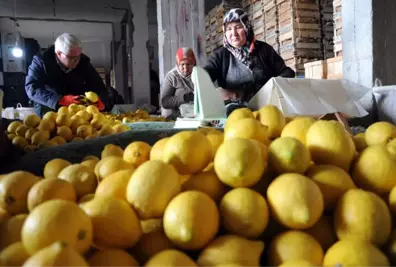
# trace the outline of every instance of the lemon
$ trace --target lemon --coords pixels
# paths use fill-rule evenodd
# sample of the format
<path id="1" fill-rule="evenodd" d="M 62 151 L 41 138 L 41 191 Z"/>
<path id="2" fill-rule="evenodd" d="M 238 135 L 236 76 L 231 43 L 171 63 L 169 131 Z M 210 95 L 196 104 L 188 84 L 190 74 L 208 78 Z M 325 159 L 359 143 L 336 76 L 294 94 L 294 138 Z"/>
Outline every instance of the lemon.
<path id="1" fill-rule="evenodd" d="M 324 254 L 323 250 L 320 245 L 313 237 L 308 234 L 301 231 L 295 231 L 293 230 L 284 232 L 278 235 L 271 241 L 268 252 L 268 264 L 271 266 L 278 266 L 286 262 L 293 260 L 305 260 L 314 264 L 317 266 L 321 266 Z"/>
<path id="2" fill-rule="evenodd" d="M 7 128 L 7 132 L 10 133 L 16 133 L 17 128 L 22 125 L 23 125 L 22 122 L 18 121 L 14 121 L 10 123 Z"/>
<path id="3" fill-rule="evenodd" d="M 22 266 L 30 256 L 27 252 L 22 243 L 21 242 L 17 242 L 10 245 L 4 249 L 0 252 L 0 262 L 1 266 Z"/>
<path id="4" fill-rule="evenodd" d="M 383 252 L 368 242 L 359 241 L 355 240 L 341 240 L 332 246 L 325 254 L 323 262 L 323 266 L 334 266 L 338 265 L 347 266 L 390 266 L 389 260 L 386 257 Z"/>
<path id="5" fill-rule="evenodd" d="M 391 234 L 391 214 L 384 200 L 373 193 L 359 189 L 351 189 L 343 195 L 341 199 L 339 200 L 336 208 L 334 225 L 337 235 L 340 240 L 353 240 L 370 242 L 376 245 L 383 245 Z M 375 217 L 371 215 L 375 213 Z"/>
<path id="6" fill-rule="evenodd" d="M 365 140 L 368 146 L 384 144 L 386 144 L 390 141 L 396 137 L 396 127 L 392 124 L 388 122 L 376 122 L 368 127 L 365 133 Z"/>
<path id="7" fill-rule="evenodd" d="M 90 106 L 86 107 L 85 111 L 87 111 L 87 112 L 92 114 L 96 114 L 100 112 L 98 108 L 97 107 L 93 105 L 88 105 Z"/>
<path id="8" fill-rule="evenodd" d="M 346 171 L 339 167 L 332 165 L 315 165 L 310 167 L 306 174 L 306 176 L 312 179 L 319 187 L 323 195 L 325 206 L 325 208 L 329 209 L 334 208 L 336 204 L 343 194 L 349 190 L 357 187 L 350 176 Z"/>
<path id="9" fill-rule="evenodd" d="M 73 134 L 71 129 L 67 126 L 59 126 L 57 129 L 57 135 L 62 137 L 63 138 L 67 141 L 69 141 L 73 138 Z"/>
<path id="10" fill-rule="evenodd" d="M 287 261 L 280 265 L 278 266 L 283 267 L 298 267 L 296 266 L 303 267 L 303 266 L 310 267 L 314 267 L 318 266 L 308 261 L 304 260 L 289 260 L 291 261 Z"/>
<path id="11" fill-rule="evenodd" d="M 56 128 L 55 120 L 56 118 L 54 120 L 50 119 L 45 119 L 43 118 L 40 123 L 37 129 L 43 131 L 53 132 Z"/>
<path id="12" fill-rule="evenodd" d="M 275 219 L 284 226 L 294 229 L 306 229 L 312 227 L 320 218 L 324 209 L 324 205 L 323 196 L 318 186 L 312 180 L 302 175 L 293 173 L 289 173 L 278 176 L 269 186 L 267 192 L 268 203 Z"/>
<path id="13" fill-rule="evenodd" d="M 225 265 L 229 263 L 238 264 L 244 266 L 260 266 L 260 256 L 264 249 L 264 243 L 261 241 L 253 241 L 239 236 L 233 235 L 226 235 L 218 237 L 209 243 L 201 252 L 197 260 L 198 266 L 210 266 Z"/>
<path id="14" fill-rule="evenodd" d="M 102 158 L 110 156 L 114 156 L 121 157 L 122 159 L 124 151 L 123 150 L 121 147 L 113 144 L 107 144 L 102 151 L 101 155 L 101 159 Z"/>
<path id="15" fill-rule="evenodd" d="M 214 201 L 207 195 L 198 191 L 188 191 L 180 194 L 173 198 L 167 206 L 163 218 L 163 225 L 165 233 L 171 242 L 182 249 L 195 250 L 202 249 L 214 238 L 218 231 L 219 227 L 219 211 Z M 134 177 L 130 180 L 133 181 Z"/>
<path id="16" fill-rule="evenodd" d="M 282 137 L 278 138 L 271 143 L 268 149 L 268 156 L 269 166 L 273 168 L 278 174 L 287 173 L 299 173 L 303 174 L 309 167 L 311 162 L 311 158 L 310 153 L 306 147 L 302 142 L 297 139 L 290 137 Z"/>
<path id="17" fill-rule="evenodd" d="M 125 251 L 120 249 L 103 249 L 105 250 L 100 250 L 94 253 L 88 260 L 89 265 L 92 266 L 106 266 L 110 267 L 117 266 L 125 266 L 136 267 L 140 266 L 136 260 L 130 255 Z"/>
<path id="18" fill-rule="evenodd" d="M 163 151 L 166 143 L 169 139 L 169 137 L 167 137 L 159 140 L 153 145 L 150 151 L 150 155 L 149 156 L 150 160 L 163 160 Z"/>
<path id="19" fill-rule="evenodd" d="M 132 174 L 135 171 L 132 169 L 124 169 L 126 170 L 121 170 L 114 173 L 106 177 L 98 186 L 95 193 L 96 196 L 110 197 L 117 198 L 122 200 L 126 200 L 126 189 Z"/>
<path id="20" fill-rule="evenodd" d="M 13 244 L 21 241 L 21 231 L 24 223 L 28 215 L 26 214 L 20 214 L 12 217 L 6 220 L 1 224 L 0 225 L 0 251 Z"/>
<path id="21" fill-rule="evenodd" d="M 254 118 L 254 116 L 251 110 L 247 108 L 240 108 L 232 111 L 231 113 L 227 118 L 226 123 L 224 129 L 226 129 L 236 121 L 247 118 Z"/>
<path id="22" fill-rule="evenodd" d="M 44 168 L 43 174 L 44 178 L 58 178 L 58 176 L 61 171 L 68 166 L 69 166 L 72 164 L 68 161 L 63 159 L 57 158 L 59 159 L 54 159 L 47 162 Z"/>
<path id="23" fill-rule="evenodd" d="M 138 141 L 137 141 L 130 143 L 125 149 L 123 155 L 123 159 L 127 162 L 131 164 L 135 167 L 139 166 L 143 163 L 149 160 L 151 147 L 150 145 L 144 142 Z"/>
<path id="24" fill-rule="evenodd" d="M 260 122 L 253 118 L 245 118 L 234 122 L 228 126 L 225 130 L 224 136 L 224 140 L 228 140 L 236 138 L 240 138 L 253 139 L 261 142 L 265 144 L 269 144 L 268 127 L 261 124 Z"/>
<path id="25" fill-rule="evenodd" d="M 163 153 L 163 158 L 164 162 L 168 163 L 173 165 L 180 174 L 193 174 L 197 173 L 201 171 L 209 164 L 212 159 L 212 148 L 210 143 L 206 137 L 201 133 L 197 131 L 182 131 L 171 136 L 165 145 Z"/>
<path id="26" fill-rule="evenodd" d="M 318 222 L 312 227 L 304 231 L 309 234 L 317 240 L 321 246 L 324 251 L 326 251 L 337 241 L 337 237 L 334 230 L 333 223 L 333 219 L 332 217 L 322 216 Z"/>
<path id="27" fill-rule="evenodd" d="M 284 116 L 282 113 L 276 106 L 272 105 L 265 105 L 258 111 L 258 115 L 257 119 L 264 125 L 268 127 L 268 134 L 270 139 L 272 139 L 276 138 L 280 136 L 282 131 L 286 124 L 286 121 Z"/>
<path id="28" fill-rule="evenodd" d="M 57 241 L 49 246 L 44 248 L 36 253 L 32 256 L 25 262 L 23 266 L 27 267 L 42 266 L 57 266 L 55 265 L 64 266 L 88 266 L 83 257 L 70 246 L 69 246 L 67 242 L 61 241 Z"/>
<path id="29" fill-rule="evenodd" d="M 214 160 L 214 165 L 215 171 L 221 181 L 226 184 L 234 188 L 241 187 L 249 187 L 255 185 L 260 179 L 266 169 L 266 165 L 261 147 L 256 145 L 252 140 L 236 138 L 236 139 L 227 140 L 219 147 Z"/>
<path id="30" fill-rule="evenodd" d="M 309 151 L 310 150 L 313 161 L 317 164 L 328 164 L 335 165 L 342 168 L 348 172 L 356 151 L 352 138 L 345 130 L 342 124 L 337 121 L 329 121 L 319 120 L 312 125 L 309 129 L 306 136 L 306 140 Z"/>
<path id="31" fill-rule="evenodd" d="M 85 92 L 85 97 L 90 101 L 94 103 L 98 102 L 99 98 L 97 94 L 95 92 L 89 91 L 90 92 Z"/>
<path id="32" fill-rule="evenodd" d="M 71 118 L 69 114 L 59 114 L 58 112 L 58 117 L 57 115 L 56 122 L 55 120 L 57 126 L 65 126 L 70 127 L 71 123 Z"/>
<path id="33" fill-rule="evenodd" d="M 132 175 L 127 187 L 127 192 L 126 196 L 128 201 L 134 208 L 138 212 L 139 218 L 144 219 L 157 218 L 162 216 L 171 199 L 177 195 L 181 190 L 181 186 L 178 174 L 173 166 L 160 161 L 147 161 L 140 166 Z"/>
<path id="34" fill-rule="evenodd" d="M 267 204 L 263 196 L 253 190 L 246 188 L 236 188 L 225 194 L 220 203 L 219 209 L 222 220 L 222 223 L 227 230 L 231 233 L 248 238 L 256 238 L 263 233 L 268 224 L 269 218 L 269 212 Z"/>
<path id="35" fill-rule="evenodd" d="M 150 258 L 159 253 L 165 250 L 171 249 L 174 247 L 173 245 L 166 236 L 163 230 L 158 230 L 143 235 L 133 249 L 133 255 L 143 264 L 147 262 Z"/>
<path id="36" fill-rule="evenodd" d="M 365 138 L 365 133 L 360 133 L 354 136 L 353 135 L 353 140 L 355 144 L 356 150 L 359 152 L 363 150 L 367 147 L 367 144 Z"/>
<path id="37" fill-rule="evenodd" d="M 83 203 L 79 205 L 91 219 L 93 226 L 93 233 L 95 245 L 107 247 L 124 249 L 126 248 L 133 247 L 139 239 L 142 233 L 140 223 L 136 213 L 128 204 L 126 201 L 113 198 L 96 196 L 91 200 Z"/>
<path id="38" fill-rule="evenodd" d="M 316 120 L 310 117 L 300 117 L 293 120 L 286 124 L 286 125 L 283 129 L 281 135 L 281 137 L 292 137 L 297 139 L 303 143 L 305 146 L 306 144 L 306 134 L 311 125 L 313 125 Z"/>
<path id="39" fill-rule="evenodd" d="M 83 165 L 79 164 L 74 164 L 64 168 L 59 174 L 58 178 L 66 181 L 70 183 L 74 186 L 77 197 L 78 198 L 90 193 L 94 193 L 98 182 L 94 172 L 87 167 Z"/>
<path id="40" fill-rule="evenodd" d="M 197 266 L 195 262 L 188 256 L 182 252 L 177 250 L 171 249 L 170 250 L 166 250 L 158 253 L 156 254 L 146 262 L 145 267 L 159 266 L 170 267 L 195 267 Z"/>
<path id="41" fill-rule="evenodd" d="M 45 113 L 42 119 L 43 120 L 50 120 L 54 122 L 55 122 L 57 115 L 57 113 L 52 111 L 48 111 L 50 112 Z"/>
<path id="42" fill-rule="evenodd" d="M 34 128 L 38 126 L 41 120 L 40 117 L 35 114 L 30 114 L 25 117 L 23 122 L 25 123 L 23 124 L 30 128 Z"/>
<path id="43" fill-rule="evenodd" d="M 359 187 L 382 194 L 383 193 L 389 193 L 396 184 L 396 162 L 392 155 L 389 151 L 385 145 L 378 145 L 376 146 L 370 146 L 361 152 L 355 163 L 353 167 L 352 174 L 353 178 Z"/>
<path id="44" fill-rule="evenodd" d="M 106 156 L 96 164 L 94 171 L 99 181 L 101 181 L 108 177 L 110 175 L 118 171 L 127 169 L 134 170 L 135 168 L 130 164 L 125 161 L 120 157 L 116 156 Z"/>
<path id="45" fill-rule="evenodd" d="M 193 190 L 200 191 L 207 194 L 209 196 L 216 202 L 219 202 L 225 193 L 226 189 L 225 185 L 221 182 L 214 171 L 207 171 L 203 172 L 193 175 L 186 181 L 182 185 L 182 191 L 189 191 Z"/>
<path id="46" fill-rule="evenodd" d="M 27 139 L 23 137 L 19 136 L 15 136 L 12 140 L 12 144 L 17 147 L 22 149 L 26 147 L 29 143 Z"/>

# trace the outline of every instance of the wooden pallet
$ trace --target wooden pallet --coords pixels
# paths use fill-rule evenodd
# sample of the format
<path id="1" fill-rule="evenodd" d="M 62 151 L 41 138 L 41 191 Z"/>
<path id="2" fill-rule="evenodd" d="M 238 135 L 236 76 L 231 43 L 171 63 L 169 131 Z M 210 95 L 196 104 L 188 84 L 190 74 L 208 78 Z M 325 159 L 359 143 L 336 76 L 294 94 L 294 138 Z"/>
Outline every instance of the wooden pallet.
<path id="1" fill-rule="evenodd" d="M 262 32 L 257 34 L 256 32 L 255 36 L 256 40 L 260 41 L 264 41 L 265 43 L 265 32 L 264 31 Z"/>

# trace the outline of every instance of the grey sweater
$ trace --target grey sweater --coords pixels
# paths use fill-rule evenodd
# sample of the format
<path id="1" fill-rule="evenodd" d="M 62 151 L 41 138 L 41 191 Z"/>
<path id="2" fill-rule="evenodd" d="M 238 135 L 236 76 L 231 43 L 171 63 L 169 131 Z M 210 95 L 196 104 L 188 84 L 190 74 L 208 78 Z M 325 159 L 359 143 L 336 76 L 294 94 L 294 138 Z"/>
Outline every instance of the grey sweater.
<path id="1" fill-rule="evenodd" d="M 164 82 L 161 89 L 161 98 L 160 96 L 162 111 L 162 115 L 166 117 L 176 117 L 179 112 L 179 108 L 181 104 L 185 103 L 184 99 L 184 95 L 190 93 L 194 92 L 194 87 L 192 82 L 191 77 L 183 77 L 178 71 L 176 67 L 167 73 L 166 78 L 165 76 Z"/>

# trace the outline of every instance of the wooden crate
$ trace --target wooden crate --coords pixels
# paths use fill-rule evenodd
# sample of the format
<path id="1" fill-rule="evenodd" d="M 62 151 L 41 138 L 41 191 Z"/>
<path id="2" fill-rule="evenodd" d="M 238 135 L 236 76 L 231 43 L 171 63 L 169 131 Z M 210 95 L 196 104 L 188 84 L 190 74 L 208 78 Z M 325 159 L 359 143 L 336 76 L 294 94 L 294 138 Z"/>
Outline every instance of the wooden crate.
<path id="1" fill-rule="evenodd" d="M 270 10 L 278 5 L 276 5 L 276 0 L 268 0 L 263 2 L 263 7 L 264 11 Z"/>
<path id="2" fill-rule="evenodd" d="M 327 59 L 327 79 L 342 79 L 343 75 L 342 68 L 343 70 L 343 57 L 341 56 L 337 57 L 335 57 L 333 58 Z"/>
<path id="3" fill-rule="evenodd" d="M 319 11 L 303 10 L 292 10 L 281 13 L 278 10 L 278 21 L 281 22 L 287 21 L 292 22 L 294 21 L 302 23 L 319 23 L 320 21 L 320 15 Z"/>
<path id="4" fill-rule="evenodd" d="M 280 48 L 280 55 L 285 59 L 289 59 L 295 57 L 301 57 L 315 59 L 315 58 L 320 59 L 322 59 L 323 53 L 322 49 L 306 48 L 298 47 L 298 45 L 291 45 L 289 46 L 284 46 Z"/>
<path id="5" fill-rule="evenodd" d="M 314 3 L 310 3 L 310 4 L 296 2 L 293 0 L 289 0 L 291 1 L 286 1 L 282 3 L 278 4 L 277 3 L 279 13 L 282 13 L 292 11 L 297 11 L 295 12 L 301 11 L 299 12 L 306 11 L 310 11 L 319 12 L 319 5 Z"/>
<path id="6" fill-rule="evenodd" d="M 279 34 L 279 39 L 281 47 L 284 46 L 301 43 L 302 44 L 306 44 L 315 49 L 317 48 L 321 49 L 321 32 L 316 30 L 310 31 L 312 30 L 304 30 L 292 29 L 291 31 L 285 32 Z"/>
<path id="7" fill-rule="evenodd" d="M 304 64 L 305 76 L 305 78 L 314 79 L 326 79 L 327 77 L 327 61 L 325 60 L 318 60 L 320 61 L 315 61 L 307 63 Z"/>
<path id="8" fill-rule="evenodd" d="M 255 36 L 256 40 L 265 42 L 265 32 L 263 31 L 259 33 L 255 33 Z"/>

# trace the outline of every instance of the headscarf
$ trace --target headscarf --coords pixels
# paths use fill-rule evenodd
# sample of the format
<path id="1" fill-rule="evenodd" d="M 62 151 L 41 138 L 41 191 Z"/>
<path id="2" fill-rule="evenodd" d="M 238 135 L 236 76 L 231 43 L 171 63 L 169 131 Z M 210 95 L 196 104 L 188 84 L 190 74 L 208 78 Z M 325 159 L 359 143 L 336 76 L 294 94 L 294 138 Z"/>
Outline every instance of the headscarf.
<path id="1" fill-rule="evenodd" d="M 179 47 L 176 53 L 176 67 L 179 74 L 183 77 L 189 77 L 191 74 L 187 76 L 186 76 L 180 72 L 179 67 L 180 62 L 185 59 L 187 59 L 189 63 L 193 65 L 194 67 L 196 64 L 196 59 L 194 53 L 192 49 L 187 47 L 181 47 L 180 49 Z"/>
<path id="2" fill-rule="evenodd" d="M 252 26 L 249 20 L 247 13 L 243 9 L 239 8 L 234 8 L 236 9 L 232 9 L 225 15 L 223 23 L 224 41 L 224 47 L 228 49 L 234 56 L 244 64 L 250 68 L 251 68 L 251 55 L 254 50 L 255 42 L 255 37 Z M 237 48 L 231 45 L 228 41 L 226 35 L 226 24 L 231 22 L 240 22 L 243 26 L 245 31 L 246 37 L 246 43 L 242 48 Z"/>

